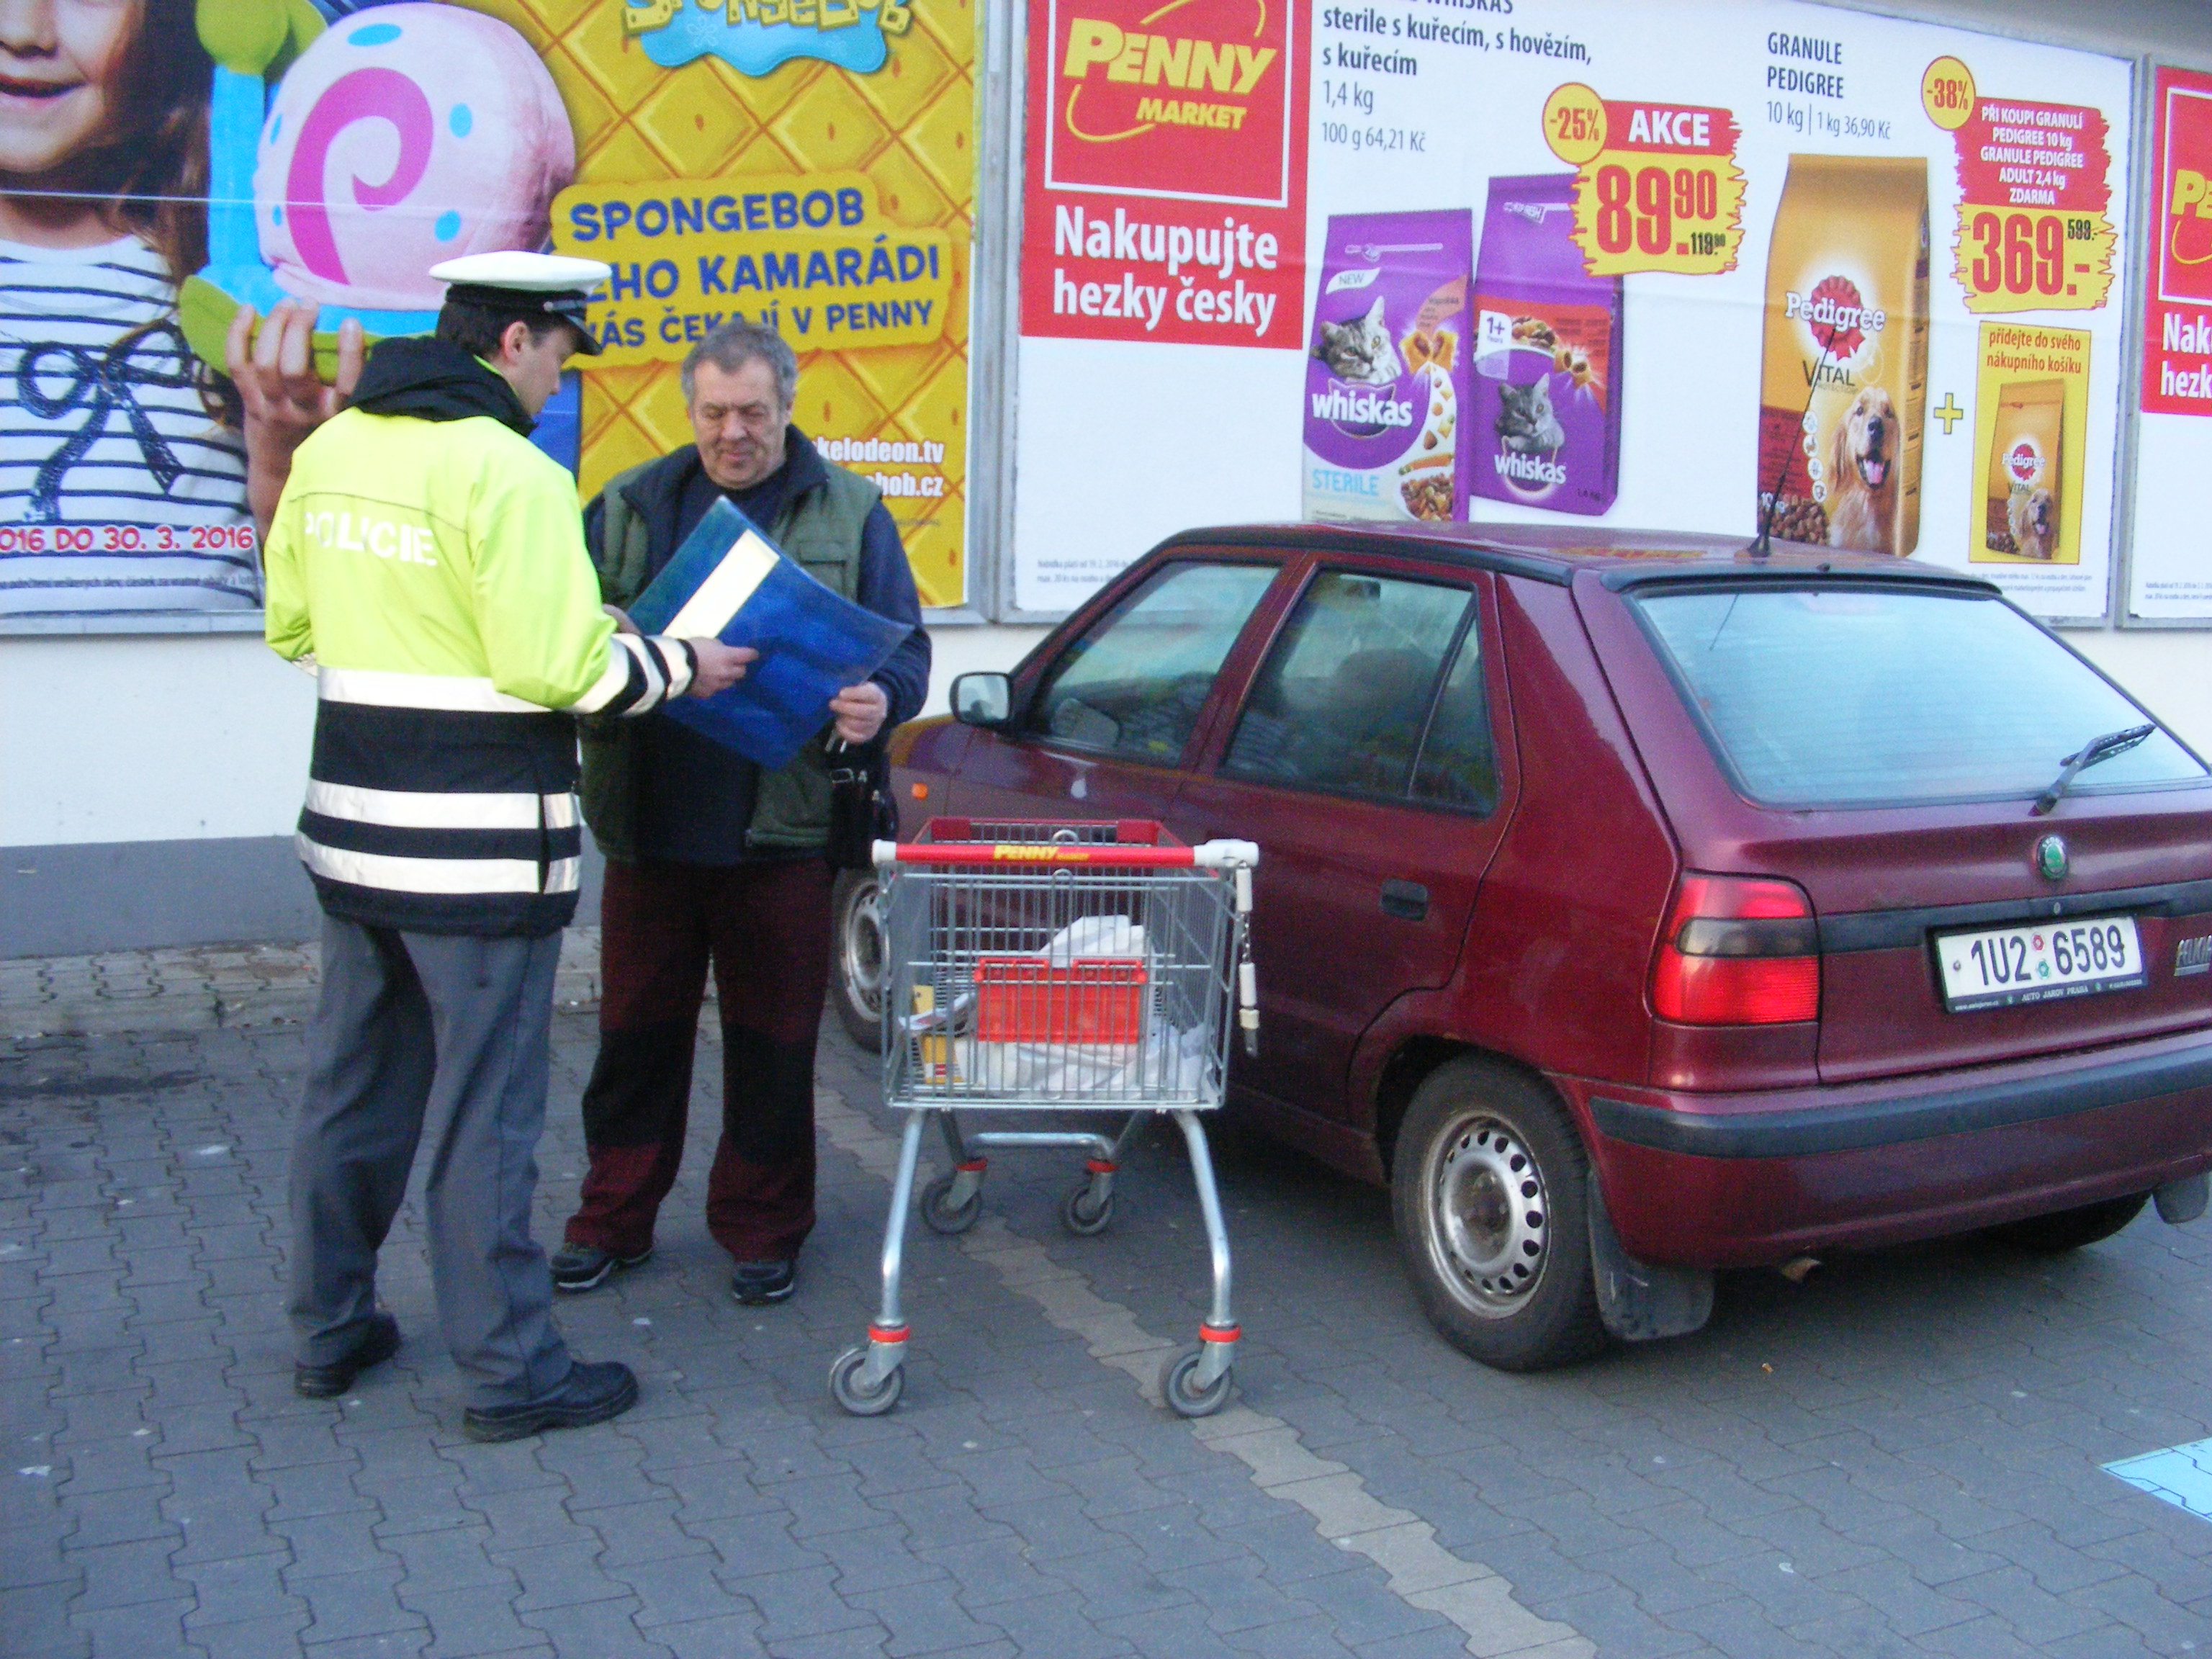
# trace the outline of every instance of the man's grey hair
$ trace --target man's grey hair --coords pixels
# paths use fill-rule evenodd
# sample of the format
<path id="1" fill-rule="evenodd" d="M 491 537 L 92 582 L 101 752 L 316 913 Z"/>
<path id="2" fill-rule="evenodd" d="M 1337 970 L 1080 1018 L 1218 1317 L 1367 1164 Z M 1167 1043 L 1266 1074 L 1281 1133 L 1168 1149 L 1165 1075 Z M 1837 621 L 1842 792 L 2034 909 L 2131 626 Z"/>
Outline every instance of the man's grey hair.
<path id="1" fill-rule="evenodd" d="M 688 406 L 694 397 L 697 365 L 708 362 L 725 374 L 735 374 L 749 362 L 765 362 L 771 369 L 780 404 L 787 411 L 795 403 L 798 367 L 793 349 L 774 328 L 736 318 L 716 325 L 695 344 L 682 361 L 679 374 L 682 394 Z"/>

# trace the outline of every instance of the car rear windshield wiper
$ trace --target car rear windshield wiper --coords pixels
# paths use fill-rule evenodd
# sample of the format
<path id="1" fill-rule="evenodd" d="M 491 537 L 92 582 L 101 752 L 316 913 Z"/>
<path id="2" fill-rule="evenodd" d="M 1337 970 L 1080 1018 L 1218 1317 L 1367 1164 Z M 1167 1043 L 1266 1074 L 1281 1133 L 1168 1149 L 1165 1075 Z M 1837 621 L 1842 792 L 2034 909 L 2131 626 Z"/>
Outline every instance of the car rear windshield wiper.
<path id="1" fill-rule="evenodd" d="M 2063 769 L 2052 784 L 2039 796 L 2031 808 L 2031 816 L 2046 816 L 2057 805 L 2079 773 L 2137 746 L 2158 730 L 2154 722 L 2118 730 L 2096 738 L 2062 762 Z"/>

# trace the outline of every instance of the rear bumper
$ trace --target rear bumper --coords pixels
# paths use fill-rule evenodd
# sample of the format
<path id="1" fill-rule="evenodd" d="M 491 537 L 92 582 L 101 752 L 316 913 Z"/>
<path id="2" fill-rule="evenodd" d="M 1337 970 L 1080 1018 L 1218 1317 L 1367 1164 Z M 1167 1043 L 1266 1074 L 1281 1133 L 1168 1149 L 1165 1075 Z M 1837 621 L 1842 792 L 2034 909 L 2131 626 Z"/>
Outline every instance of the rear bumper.
<path id="1" fill-rule="evenodd" d="M 1866 1247 L 1955 1232 L 2137 1192 L 2212 1166 L 2212 1032 L 2201 1031 L 2092 1053 L 1846 1086 L 1719 1095 L 1631 1089 L 1571 1079 L 1555 1079 L 1582 1118 L 1617 1231 L 1630 1253 L 1651 1261 L 1716 1267 L 1756 1265 L 1824 1248 Z"/>

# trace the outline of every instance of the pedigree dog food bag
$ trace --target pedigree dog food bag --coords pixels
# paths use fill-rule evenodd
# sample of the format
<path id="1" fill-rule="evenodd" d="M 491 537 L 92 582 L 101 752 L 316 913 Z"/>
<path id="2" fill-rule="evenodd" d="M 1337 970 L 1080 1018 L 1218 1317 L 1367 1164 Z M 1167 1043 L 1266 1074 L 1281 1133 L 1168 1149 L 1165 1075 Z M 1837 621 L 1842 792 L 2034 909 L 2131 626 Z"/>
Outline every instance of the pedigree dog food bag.
<path id="1" fill-rule="evenodd" d="M 1472 494 L 1502 501 L 1582 514 L 1601 514 L 1612 506 L 1618 489 L 1623 311 L 1621 279 L 1587 276 L 1582 253 L 1572 240 L 1574 173 L 1491 179 L 1475 282 L 1476 338 L 1468 487 Z"/>
<path id="2" fill-rule="evenodd" d="M 1458 465 L 1472 351 L 1472 213 L 1460 210 L 1333 216 L 1328 221 L 1305 381 L 1303 501 L 1309 519 L 1445 520 L 1464 517 L 1465 471 Z"/>
<path id="3" fill-rule="evenodd" d="M 2007 383 L 2000 391 L 1989 461 L 1984 543 L 1988 552 L 2026 559 L 2071 562 L 2062 547 L 2060 483 L 2063 474 L 2064 381 L 2057 378 Z"/>
<path id="4" fill-rule="evenodd" d="M 1905 556 L 1917 546 L 1928 341 L 1929 230 L 1927 173 L 1924 159 L 1793 155 L 1771 242 L 1766 283 L 1758 483 L 1759 509 L 1778 538 Z"/>

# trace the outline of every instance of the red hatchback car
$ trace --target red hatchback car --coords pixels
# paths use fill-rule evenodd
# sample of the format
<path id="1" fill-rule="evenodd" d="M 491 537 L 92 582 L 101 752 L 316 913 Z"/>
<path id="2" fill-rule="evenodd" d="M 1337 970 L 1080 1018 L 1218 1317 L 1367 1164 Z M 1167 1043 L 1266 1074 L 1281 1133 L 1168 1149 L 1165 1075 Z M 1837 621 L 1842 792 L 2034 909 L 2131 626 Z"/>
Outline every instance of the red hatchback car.
<path id="1" fill-rule="evenodd" d="M 1585 529 L 1296 526 L 1193 531 L 1154 549 L 1053 634 L 1012 673 L 962 676 L 948 718 L 899 734 L 894 784 L 908 817 L 1158 818 L 1186 840 L 1243 836 L 1261 847 L 1253 934 L 1262 1010 L 1259 1055 L 1235 1061 L 1231 1096 L 1279 1138 L 1390 1188 L 1405 1260 L 1429 1314 L 1449 1340 L 1493 1366 L 1530 1370 L 1583 1357 L 1605 1341 L 1694 1330 L 1710 1312 L 1713 1270 L 1985 1228 L 2031 1248 L 2070 1249 L 2117 1231 L 2154 1194 L 2168 1221 L 2200 1213 L 2212 1154 L 2212 776 L 2202 761 L 2069 647 L 1971 575 L 1782 544 L 1764 556 L 1722 539 Z M 848 912 L 848 994 L 866 998 L 866 894 Z"/>

